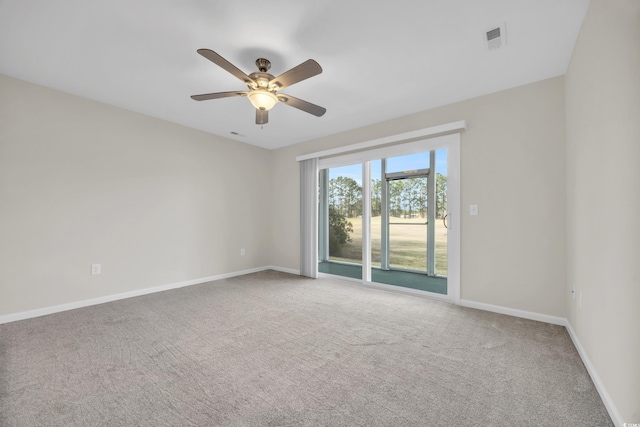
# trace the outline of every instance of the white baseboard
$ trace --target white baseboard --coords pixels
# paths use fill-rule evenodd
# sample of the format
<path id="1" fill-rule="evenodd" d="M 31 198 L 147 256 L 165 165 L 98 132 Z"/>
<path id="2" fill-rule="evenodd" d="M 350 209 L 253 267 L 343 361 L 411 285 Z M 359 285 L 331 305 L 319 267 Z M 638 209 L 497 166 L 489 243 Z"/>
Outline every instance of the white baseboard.
<path id="1" fill-rule="evenodd" d="M 567 319 L 565 326 L 594 384 L 613 422 L 616 427 L 622 427 L 626 425 L 623 421 L 622 417 L 606 389 L 595 368 L 592 364 L 586 352 L 580 342 L 571 325 Z"/>
<path id="2" fill-rule="evenodd" d="M 293 272 L 271 266 L 260 267 L 213 276 L 196 279 L 137 290 L 79 301 L 15 313 L 0 316 L 0 324 L 33 318 L 74 309 L 100 304 L 123 299 L 189 286 L 239 276 L 271 269 L 286 272 Z"/>
<path id="3" fill-rule="evenodd" d="M 297 275 L 300 275 L 300 270 L 298 270 L 286 268 L 270 265 L 265 269 L 268 269 L 281 272 L 286 273 Z"/>
<path id="4" fill-rule="evenodd" d="M 567 322 L 565 318 L 548 315 L 505 307 L 461 299 L 460 305 L 466 307 L 513 316 L 557 325 L 565 326 Z"/>

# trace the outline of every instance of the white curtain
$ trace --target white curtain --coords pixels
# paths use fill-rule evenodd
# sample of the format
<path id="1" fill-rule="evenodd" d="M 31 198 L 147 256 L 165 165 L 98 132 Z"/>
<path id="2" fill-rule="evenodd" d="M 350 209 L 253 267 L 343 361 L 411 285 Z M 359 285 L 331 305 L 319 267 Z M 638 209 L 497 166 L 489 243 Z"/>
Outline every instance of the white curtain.
<path id="1" fill-rule="evenodd" d="M 318 163 L 317 158 L 314 158 L 300 161 L 300 272 L 301 275 L 313 278 L 318 278 Z"/>

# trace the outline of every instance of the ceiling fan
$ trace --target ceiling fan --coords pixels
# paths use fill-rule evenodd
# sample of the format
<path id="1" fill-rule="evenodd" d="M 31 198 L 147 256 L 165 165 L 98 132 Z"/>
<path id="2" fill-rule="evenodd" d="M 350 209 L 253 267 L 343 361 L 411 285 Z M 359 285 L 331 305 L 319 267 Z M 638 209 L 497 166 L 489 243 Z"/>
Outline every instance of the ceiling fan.
<path id="1" fill-rule="evenodd" d="M 325 108 L 291 96 L 277 93 L 280 90 L 321 73 L 322 69 L 316 61 L 310 59 L 276 77 L 267 72 L 271 66 L 270 60 L 259 58 L 255 62 L 259 71 L 247 75 L 217 53 L 209 49 L 197 49 L 198 53 L 243 81 L 248 87 L 249 91 L 235 91 L 211 93 L 191 96 L 192 99 L 199 101 L 238 96 L 247 96 L 252 105 L 256 108 L 256 124 L 268 124 L 268 111 L 280 102 L 319 117 L 326 112 Z"/>

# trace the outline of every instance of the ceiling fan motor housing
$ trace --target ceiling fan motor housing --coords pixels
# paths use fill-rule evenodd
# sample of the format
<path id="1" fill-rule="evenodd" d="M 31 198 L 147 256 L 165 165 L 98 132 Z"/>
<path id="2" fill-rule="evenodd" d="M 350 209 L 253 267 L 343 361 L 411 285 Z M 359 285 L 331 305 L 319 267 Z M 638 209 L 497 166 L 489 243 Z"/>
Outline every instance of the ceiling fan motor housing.
<path id="1" fill-rule="evenodd" d="M 253 72 L 249 76 L 252 82 L 248 84 L 249 88 L 262 88 L 272 90 L 269 87 L 269 82 L 274 79 L 274 76 L 266 72 Z"/>

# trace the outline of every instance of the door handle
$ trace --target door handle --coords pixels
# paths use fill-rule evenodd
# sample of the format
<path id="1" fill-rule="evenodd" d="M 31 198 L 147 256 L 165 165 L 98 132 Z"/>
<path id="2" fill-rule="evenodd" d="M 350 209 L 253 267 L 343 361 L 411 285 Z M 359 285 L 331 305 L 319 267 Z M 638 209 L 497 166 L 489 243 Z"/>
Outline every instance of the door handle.
<path id="1" fill-rule="evenodd" d="M 445 227 L 445 228 L 449 229 L 448 228 L 446 221 L 446 220 L 448 216 L 448 212 L 443 218 L 443 223 Z"/>

